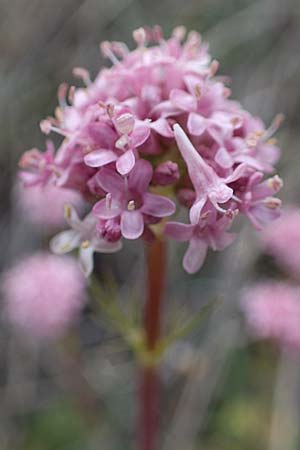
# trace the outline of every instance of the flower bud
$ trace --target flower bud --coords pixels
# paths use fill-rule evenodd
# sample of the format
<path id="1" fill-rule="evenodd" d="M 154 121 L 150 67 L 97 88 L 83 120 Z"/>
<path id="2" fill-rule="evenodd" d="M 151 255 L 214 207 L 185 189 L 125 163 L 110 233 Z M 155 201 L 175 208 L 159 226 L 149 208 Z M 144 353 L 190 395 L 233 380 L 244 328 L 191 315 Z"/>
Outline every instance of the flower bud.
<path id="1" fill-rule="evenodd" d="M 154 172 L 152 183 L 156 185 L 165 186 L 173 183 L 179 180 L 180 175 L 179 172 L 178 166 L 175 162 L 169 161 L 165 161 L 157 166 Z"/>

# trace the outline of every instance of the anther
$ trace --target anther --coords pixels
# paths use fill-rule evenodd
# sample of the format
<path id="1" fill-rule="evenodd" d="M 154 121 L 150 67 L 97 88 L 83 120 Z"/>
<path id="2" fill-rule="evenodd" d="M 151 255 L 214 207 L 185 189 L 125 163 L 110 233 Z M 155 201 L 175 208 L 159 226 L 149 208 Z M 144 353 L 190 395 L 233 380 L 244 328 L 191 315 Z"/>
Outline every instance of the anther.
<path id="1" fill-rule="evenodd" d="M 81 243 L 81 248 L 84 249 L 88 249 L 86 248 L 90 247 L 90 241 L 88 240 L 86 240 Z"/>
<path id="2" fill-rule="evenodd" d="M 135 204 L 134 200 L 130 200 L 128 203 L 127 207 L 128 211 L 134 211 L 135 209 Z"/>

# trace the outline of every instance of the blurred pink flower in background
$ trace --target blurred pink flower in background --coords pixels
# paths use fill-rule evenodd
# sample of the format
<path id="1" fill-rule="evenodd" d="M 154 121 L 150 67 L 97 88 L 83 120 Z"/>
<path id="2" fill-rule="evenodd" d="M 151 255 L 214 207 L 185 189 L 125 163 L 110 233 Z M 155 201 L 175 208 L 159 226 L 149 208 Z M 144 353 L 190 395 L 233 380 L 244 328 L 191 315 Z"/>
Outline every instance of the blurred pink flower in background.
<path id="1" fill-rule="evenodd" d="M 255 337 L 263 339 L 268 338 L 277 340 L 280 344 L 290 347 L 300 349 L 300 287 L 290 284 L 282 282 L 269 281 L 254 285 L 244 290 L 242 294 L 241 306 L 246 318 L 250 331 Z"/>
<path id="2" fill-rule="evenodd" d="M 4 298 L 4 313 L 12 324 L 33 338 L 56 338 L 62 335 L 68 326 L 76 319 L 86 300 L 85 291 L 86 282 L 84 276 L 77 265 L 76 260 L 70 257 L 59 257 L 42 251 L 25 258 L 3 274 L 1 282 L 1 288 Z"/>
<path id="3" fill-rule="evenodd" d="M 21 186 L 17 184 L 16 193 L 18 206 L 26 220 L 30 223 L 40 228 L 44 228 L 48 231 L 54 231 L 65 225 L 64 212 L 64 204 L 71 204 L 80 212 L 84 206 L 84 201 L 80 193 L 74 190 L 65 188 L 61 188 L 51 184 L 46 185 L 38 185 L 29 187 L 25 189 Z"/>
<path id="4" fill-rule="evenodd" d="M 283 211 L 282 217 L 267 226 L 262 235 L 262 238 L 266 251 L 272 255 L 280 265 L 295 275 L 300 275 L 300 209 L 290 208 Z"/>

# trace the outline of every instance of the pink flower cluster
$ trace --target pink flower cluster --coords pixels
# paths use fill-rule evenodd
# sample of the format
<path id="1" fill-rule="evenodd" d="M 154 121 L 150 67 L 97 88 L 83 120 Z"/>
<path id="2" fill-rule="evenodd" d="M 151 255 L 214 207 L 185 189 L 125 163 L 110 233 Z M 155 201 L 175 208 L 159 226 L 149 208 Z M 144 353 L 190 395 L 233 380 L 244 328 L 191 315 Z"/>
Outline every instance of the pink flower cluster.
<path id="1" fill-rule="evenodd" d="M 300 349 L 300 287 L 282 282 L 274 282 L 270 281 L 255 285 L 245 290 L 242 297 L 242 307 L 245 313 L 250 330 L 256 337 L 273 339 L 277 340 L 280 344 L 293 348 Z"/>
<path id="2" fill-rule="evenodd" d="M 276 261 L 293 275 L 299 277 L 300 273 L 300 209 L 294 208 L 286 208 L 280 218 L 266 227 L 262 235 L 262 238 L 266 251 L 275 257 Z"/>
<path id="3" fill-rule="evenodd" d="M 1 288 L 4 298 L 4 307 L 7 317 L 12 324 L 27 334 L 36 338 L 51 339 L 59 337 L 65 330 L 67 326 L 77 318 L 86 300 L 85 291 L 86 281 L 75 260 L 70 257 L 61 258 L 52 254 L 40 252 L 25 258 L 3 274 L 1 281 Z"/>
<path id="4" fill-rule="evenodd" d="M 190 32 L 185 40 L 185 27 L 177 27 L 169 39 L 164 38 L 158 26 L 152 29 L 140 28 L 132 33 L 137 46 L 132 52 L 122 42 L 102 42 L 101 51 L 112 63 L 112 67 L 101 69 L 93 83 L 86 69 L 76 68 L 73 73 L 82 80 L 85 86 L 77 89 L 62 84 L 58 91 L 59 104 L 54 116 L 41 121 L 41 128 L 44 133 L 56 132 L 64 138 L 57 152 L 48 140 L 45 153 L 35 149 L 25 152 L 20 161 L 22 179 L 26 186 L 54 184 L 59 187 L 74 189 L 81 192 L 92 205 L 91 213 L 81 222 L 72 207 L 67 205 L 66 216 L 72 229 L 57 236 L 50 246 L 57 253 L 63 253 L 79 246 L 82 266 L 87 275 L 92 271 L 92 251 L 114 252 L 120 249 L 122 239 L 152 239 L 158 231 L 179 241 L 190 241 L 184 260 L 184 268 L 192 274 L 202 266 L 208 248 L 220 251 L 232 242 L 233 236 L 227 232 L 238 211 L 246 215 L 257 229 L 277 217 L 280 210 L 280 200 L 274 196 L 283 184 L 277 175 L 264 180 L 264 176 L 273 172 L 273 167 L 279 157 L 279 150 L 272 136 L 280 124 L 282 116 L 278 116 L 267 130 L 261 120 L 252 116 L 236 102 L 230 99 L 230 91 L 217 75 L 218 63 L 210 58 L 207 47 L 197 32 Z M 170 222 L 165 225 L 166 219 L 175 213 L 177 202 L 189 211 L 190 224 Z"/>

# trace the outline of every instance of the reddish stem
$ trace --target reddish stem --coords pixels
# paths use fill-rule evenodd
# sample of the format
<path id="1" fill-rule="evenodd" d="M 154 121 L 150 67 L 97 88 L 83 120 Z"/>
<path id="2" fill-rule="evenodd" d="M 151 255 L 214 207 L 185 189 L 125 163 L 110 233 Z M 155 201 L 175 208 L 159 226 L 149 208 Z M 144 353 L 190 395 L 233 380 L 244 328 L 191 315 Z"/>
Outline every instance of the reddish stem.
<path id="1" fill-rule="evenodd" d="M 147 349 L 149 353 L 154 351 L 160 335 L 160 326 L 161 306 L 163 294 L 166 268 L 166 243 L 157 239 L 148 247 L 147 264 L 147 298 L 145 308 L 145 320 L 144 324 L 145 328 L 146 342 Z M 155 450 L 156 446 L 158 400 L 158 377 L 154 366 L 142 368 L 140 392 L 140 409 L 139 446 L 140 450 Z"/>

